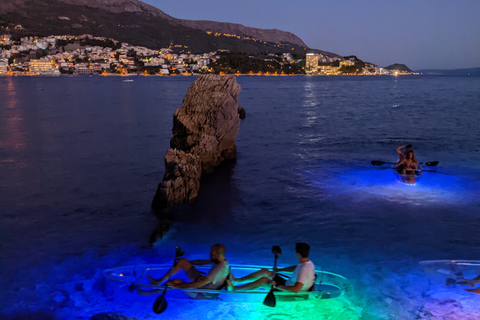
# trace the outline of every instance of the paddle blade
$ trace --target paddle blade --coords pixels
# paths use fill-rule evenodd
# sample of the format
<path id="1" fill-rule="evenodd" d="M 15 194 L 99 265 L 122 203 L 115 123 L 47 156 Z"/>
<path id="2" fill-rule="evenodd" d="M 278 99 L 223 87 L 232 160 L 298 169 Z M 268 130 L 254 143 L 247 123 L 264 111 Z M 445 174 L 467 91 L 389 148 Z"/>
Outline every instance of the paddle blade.
<path id="1" fill-rule="evenodd" d="M 273 246 L 272 249 L 272 253 L 276 256 L 280 256 L 282 253 L 282 251 L 280 247 L 278 246 Z"/>
<path id="2" fill-rule="evenodd" d="M 156 314 L 160 314 L 166 310 L 167 306 L 167 302 L 163 295 L 160 295 L 156 300 L 153 306 L 153 310 Z"/>
<path id="3" fill-rule="evenodd" d="M 185 253 L 183 249 L 177 245 L 176 248 L 176 254 L 175 252 L 176 257 L 180 257 L 184 255 L 184 253 Z"/>
<path id="4" fill-rule="evenodd" d="M 375 166 L 379 166 L 384 164 L 387 163 L 383 161 L 373 160 L 372 159 L 371 164 Z"/>
<path id="5" fill-rule="evenodd" d="M 267 295 L 264 300 L 263 303 L 265 306 L 274 307 L 276 306 L 276 299 L 273 292 L 273 288 Z"/>
<path id="6" fill-rule="evenodd" d="M 426 162 L 424 163 L 428 166 L 435 166 L 439 164 L 439 161 L 432 161 L 430 162 Z"/>

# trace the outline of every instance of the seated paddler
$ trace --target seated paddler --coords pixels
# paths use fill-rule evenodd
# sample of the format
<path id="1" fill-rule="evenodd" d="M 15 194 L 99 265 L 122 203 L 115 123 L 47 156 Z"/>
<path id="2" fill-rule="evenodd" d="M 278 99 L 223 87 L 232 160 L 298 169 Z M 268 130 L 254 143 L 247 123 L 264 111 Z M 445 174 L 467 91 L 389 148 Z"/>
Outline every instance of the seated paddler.
<path id="1" fill-rule="evenodd" d="M 210 250 L 210 259 L 200 260 L 194 260 L 190 261 L 185 258 L 181 258 L 176 264 L 175 266 L 159 279 L 155 279 L 148 275 L 149 282 L 153 285 L 161 285 L 174 275 L 183 270 L 191 282 L 186 282 L 180 279 L 171 279 L 166 285 L 176 288 L 184 289 L 189 288 L 218 289 L 225 285 L 225 281 L 229 273 L 229 267 L 227 259 L 225 257 L 225 248 L 223 244 L 214 244 Z M 194 267 L 197 265 L 206 265 L 211 263 L 212 265 L 208 273 L 204 275 Z"/>
<path id="2" fill-rule="evenodd" d="M 267 269 L 263 269 L 241 278 L 234 278 L 231 273 L 229 279 L 226 280 L 228 285 L 227 289 L 230 291 L 241 290 L 253 290 L 262 287 L 269 289 L 272 284 L 273 284 L 275 288 L 281 291 L 288 291 L 296 293 L 303 291 L 307 291 L 312 290 L 315 280 L 315 267 L 312 261 L 308 258 L 310 250 L 310 246 L 305 243 L 296 243 L 295 248 L 296 256 L 299 264 L 283 268 L 279 268 L 276 272 L 293 272 L 292 276 L 287 279 L 277 273 L 273 279 L 272 278 L 273 272 Z"/>

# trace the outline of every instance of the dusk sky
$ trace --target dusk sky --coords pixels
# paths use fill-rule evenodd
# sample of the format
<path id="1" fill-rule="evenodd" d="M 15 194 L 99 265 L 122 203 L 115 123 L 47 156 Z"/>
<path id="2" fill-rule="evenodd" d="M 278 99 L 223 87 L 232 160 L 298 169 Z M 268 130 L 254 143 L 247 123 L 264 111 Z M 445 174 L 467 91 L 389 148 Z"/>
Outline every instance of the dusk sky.
<path id="1" fill-rule="evenodd" d="M 292 32 L 303 40 L 309 47 L 327 51 L 342 55 L 355 55 L 363 61 L 370 62 L 384 67 L 394 63 L 403 63 L 413 70 L 432 68 L 445 69 L 480 67 L 480 0 L 404 0 L 400 1 L 386 0 L 344 0 L 336 1 L 306 0 L 289 1 L 279 0 L 178 0 L 174 1 L 156 0 L 143 0 L 175 18 L 239 23 L 251 27 L 282 30 Z"/>

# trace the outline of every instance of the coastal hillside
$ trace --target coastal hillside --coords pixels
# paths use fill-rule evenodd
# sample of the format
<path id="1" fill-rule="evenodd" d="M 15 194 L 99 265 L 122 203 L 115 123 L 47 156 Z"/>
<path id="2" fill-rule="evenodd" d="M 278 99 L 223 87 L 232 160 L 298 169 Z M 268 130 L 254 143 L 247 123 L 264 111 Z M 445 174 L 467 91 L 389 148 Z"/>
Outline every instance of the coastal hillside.
<path id="1" fill-rule="evenodd" d="M 395 63 L 395 64 L 390 65 L 384 68 L 390 71 L 392 71 L 397 70 L 397 71 L 410 73 L 413 72 L 413 71 L 404 64 Z"/>
<path id="2" fill-rule="evenodd" d="M 15 37 L 30 35 L 45 36 L 67 34 L 75 35 L 88 34 L 115 39 L 135 45 L 144 46 L 155 49 L 176 45 L 186 46 L 190 52 L 197 53 L 215 51 L 222 49 L 245 52 L 269 52 L 273 53 L 289 51 L 293 53 L 305 53 L 307 46 L 300 38 L 291 33 L 274 29 L 270 30 L 247 27 L 238 24 L 208 21 L 196 21 L 177 19 L 154 7 L 137 0 L 11 0 L 3 2 L 0 23 L 4 28 L 9 27 L 9 32 Z M 326 55 L 335 55 L 327 52 Z"/>

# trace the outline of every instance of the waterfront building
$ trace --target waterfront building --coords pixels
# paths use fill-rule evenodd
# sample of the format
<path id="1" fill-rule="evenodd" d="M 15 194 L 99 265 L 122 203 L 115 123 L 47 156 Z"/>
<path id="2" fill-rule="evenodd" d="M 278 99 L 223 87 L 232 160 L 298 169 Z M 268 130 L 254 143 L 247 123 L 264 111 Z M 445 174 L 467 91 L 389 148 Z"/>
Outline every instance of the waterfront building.
<path id="1" fill-rule="evenodd" d="M 42 61 L 35 59 L 31 59 L 28 65 L 29 67 L 29 73 L 33 75 L 59 75 L 60 73 L 57 67 L 53 65 L 51 61 Z"/>
<path id="2" fill-rule="evenodd" d="M 8 72 L 8 60 L 6 59 L 2 59 L 4 60 L 0 60 L 0 75 L 6 75 Z"/>
<path id="3" fill-rule="evenodd" d="M 101 63 L 97 62 L 93 64 L 92 68 L 95 72 L 99 72 L 99 73 L 103 71 L 104 70 L 110 70 L 110 64 L 106 63 Z"/>
<path id="4" fill-rule="evenodd" d="M 316 74 L 318 71 L 318 65 L 319 55 L 315 53 L 307 53 L 306 57 L 306 61 L 305 70 L 306 74 Z"/>
<path id="5" fill-rule="evenodd" d="M 92 75 L 94 72 L 93 67 L 92 69 L 88 63 L 79 63 L 76 65 L 75 74 L 80 75 Z"/>

